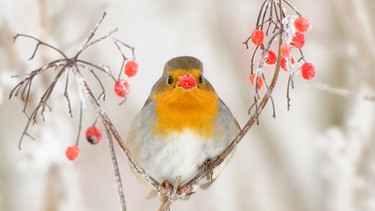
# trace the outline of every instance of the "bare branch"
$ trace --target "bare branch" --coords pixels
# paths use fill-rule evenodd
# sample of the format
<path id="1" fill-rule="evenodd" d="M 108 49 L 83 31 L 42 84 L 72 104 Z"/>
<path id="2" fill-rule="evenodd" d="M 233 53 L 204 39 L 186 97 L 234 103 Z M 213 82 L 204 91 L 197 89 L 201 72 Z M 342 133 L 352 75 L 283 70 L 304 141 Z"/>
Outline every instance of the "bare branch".
<path id="1" fill-rule="evenodd" d="M 68 106 L 68 112 L 71 117 L 73 117 L 72 111 L 71 104 L 68 92 L 69 76 L 70 71 L 67 71 L 66 81 L 65 86 L 64 93 L 64 97 L 66 98 Z"/>
<path id="2" fill-rule="evenodd" d="M 138 172 L 144 175 L 148 175 L 144 171 L 134 160 L 125 146 L 110 120 L 94 96 L 82 75 L 81 70 L 89 70 L 98 82 L 102 91 L 99 95 L 98 99 L 103 98 L 105 101 L 105 90 L 101 81 L 96 72 L 99 71 L 103 72 L 115 81 L 116 79 L 109 69 L 103 67 L 87 61 L 79 59 L 80 54 L 90 47 L 102 41 L 111 37 L 118 30 L 116 29 L 111 31 L 106 35 L 92 41 L 99 26 L 102 22 L 106 14 L 105 12 L 102 17 L 80 49 L 72 58 L 68 58 L 61 50 L 30 35 L 18 34 L 14 37 L 14 42 L 20 37 L 29 38 L 37 42 L 30 60 L 34 58 L 40 46 L 45 46 L 58 52 L 63 58 L 55 60 L 33 71 L 25 76 L 26 78 L 17 84 L 10 92 L 9 99 L 15 96 L 19 96 L 24 101 L 24 107 L 23 111 L 26 115 L 28 119 L 18 145 L 21 150 L 22 141 L 25 136 L 33 137 L 29 135 L 28 130 L 31 123 L 33 124 L 37 123 L 37 116 L 40 115 L 45 120 L 44 115 L 44 111 L 53 109 L 47 104 L 58 82 L 63 74 L 67 72 L 65 81 L 64 94 L 68 107 L 68 113 L 72 118 L 73 114 L 69 91 L 69 87 L 70 71 L 73 71 L 80 90 L 80 94 L 89 99 L 95 107 L 105 126 L 110 144 L 112 159 L 114 166 L 116 181 L 121 203 L 122 210 L 126 210 L 125 197 L 121 180 L 113 143 L 112 137 L 115 137 L 121 148 L 133 163 Z M 26 111 L 31 91 L 33 79 L 47 70 L 55 66 L 55 78 L 51 81 L 35 107 L 29 116 Z M 79 129 L 77 135 L 76 145 L 78 145 L 80 135 L 82 127 L 84 98 L 80 99 Z M 113 39 L 117 43 L 130 49 L 134 60 L 134 52 L 134 48 L 117 39 Z M 155 184 L 155 188 L 159 188 L 159 184 L 150 176 L 148 176 L 149 180 Z M 126 58 L 124 53 L 120 49 L 121 57 Z M 61 66 L 61 70 L 56 68 Z"/>
<path id="3" fill-rule="evenodd" d="M 18 35 L 14 36 L 14 43 L 18 38 L 19 37 L 26 37 L 34 40 L 38 42 L 37 43 L 36 46 L 32 55 L 29 59 L 30 60 L 32 60 L 34 57 L 39 47 L 39 45 L 43 45 L 54 50 L 59 53 L 62 57 L 67 60 L 68 58 L 61 50 L 55 47 L 40 40 L 32 36 L 24 34 L 16 34 Z"/>
<path id="4" fill-rule="evenodd" d="M 86 49 L 88 44 L 93 37 L 94 37 L 96 32 L 98 28 L 102 22 L 106 15 L 106 12 L 104 12 L 101 18 L 97 24 L 96 25 L 93 31 L 91 31 L 89 36 L 84 42 L 84 43 L 78 52 L 76 58 L 78 58 L 79 54 L 85 50 L 83 49 Z"/>
<path id="5" fill-rule="evenodd" d="M 111 132 L 108 126 L 108 124 L 104 124 L 107 136 L 110 149 L 111 157 L 114 168 L 116 182 L 118 189 L 118 195 L 119 193 L 121 207 L 123 211 L 126 211 L 126 203 L 125 198 L 123 185 L 120 174 L 119 167 L 115 152 L 113 139 L 112 138 Z"/>

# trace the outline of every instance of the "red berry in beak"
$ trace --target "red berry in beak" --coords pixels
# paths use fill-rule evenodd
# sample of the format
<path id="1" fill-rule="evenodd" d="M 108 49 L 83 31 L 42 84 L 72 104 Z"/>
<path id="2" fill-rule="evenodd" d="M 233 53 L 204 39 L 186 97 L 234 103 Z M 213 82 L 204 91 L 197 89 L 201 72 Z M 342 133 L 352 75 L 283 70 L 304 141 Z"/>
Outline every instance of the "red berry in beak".
<path id="1" fill-rule="evenodd" d="M 179 85 L 184 88 L 187 89 L 188 89 L 192 88 L 196 86 L 196 82 L 195 78 L 191 75 L 189 74 L 187 74 L 179 78 Z"/>

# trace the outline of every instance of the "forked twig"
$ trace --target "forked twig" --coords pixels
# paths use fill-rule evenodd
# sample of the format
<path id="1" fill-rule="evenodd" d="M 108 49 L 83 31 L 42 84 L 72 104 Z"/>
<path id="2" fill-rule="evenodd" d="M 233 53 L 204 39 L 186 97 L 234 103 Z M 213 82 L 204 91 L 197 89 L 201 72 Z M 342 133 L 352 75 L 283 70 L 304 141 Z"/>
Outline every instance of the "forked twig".
<path id="1" fill-rule="evenodd" d="M 108 34 L 92 41 L 99 26 L 107 13 L 104 13 L 102 17 L 82 46 L 74 56 L 70 58 L 63 52 L 59 49 L 32 36 L 23 34 L 18 34 L 14 37 L 14 41 L 21 37 L 29 38 L 37 42 L 34 50 L 29 60 L 34 59 L 37 52 L 41 46 L 56 50 L 62 58 L 53 61 L 39 68 L 34 70 L 29 74 L 25 75 L 25 78 L 14 87 L 10 93 L 9 99 L 15 96 L 19 96 L 24 103 L 24 107 L 23 111 L 26 115 L 28 120 L 20 139 L 19 144 L 19 148 L 21 149 L 22 142 L 25 136 L 35 139 L 28 133 L 29 125 L 37 123 L 37 116 L 40 114 L 44 122 L 44 113 L 46 109 L 51 109 L 48 104 L 48 102 L 59 80 L 61 80 L 63 75 L 66 73 L 64 92 L 64 96 L 68 105 L 68 113 L 72 118 L 72 107 L 69 92 L 69 79 L 74 78 L 77 82 L 80 92 L 84 97 L 89 98 L 101 117 L 105 126 L 110 146 L 112 162 L 114 166 L 115 176 L 121 204 L 122 210 L 126 210 L 125 196 L 118 166 L 117 159 L 115 155 L 114 146 L 112 136 L 116 138 L 116 140 L 120 145 L 123 151 L 127 151 L 120 137 L 108 117 L 90 89 L 82 73 L 82 71 L 88 70 L 94 76 L 101 86 L 102 90 L 98 98 L 105 99 L 105 92 L 104 87 L 100 79 L 95 72 L 97 71 L 102 72 L 115 81 L 116 79 L 111 72 L 107 69 L 87 61 L 79 59 L 79 56 L 90 47 L 98 43 L 111 37 L 117 30 L 110 31 Z M 38 103 L 32 111 L 30 115 L 28 115 L 27 110 L 28 103 L 30 99 L 30 94 L 34 78 L 43 73 L 54 67 L 56 73 L 54 78 L 41 97 Z M 79 126 L 76 143 L 78 145 L 79 138 L 81 131 L 84 99 L 80 97 Z M 130 49 L 134 59 L 134 48 L 114 38 L 121 45 L 122 45 Z M 121 50 L 121 55 L 124 61 L 126 58 Z M 75 77 L 71 77 L 70 72 L 74 73 Z M 130 156 L 130 153 L 125 153 L 129 156 Z"/>

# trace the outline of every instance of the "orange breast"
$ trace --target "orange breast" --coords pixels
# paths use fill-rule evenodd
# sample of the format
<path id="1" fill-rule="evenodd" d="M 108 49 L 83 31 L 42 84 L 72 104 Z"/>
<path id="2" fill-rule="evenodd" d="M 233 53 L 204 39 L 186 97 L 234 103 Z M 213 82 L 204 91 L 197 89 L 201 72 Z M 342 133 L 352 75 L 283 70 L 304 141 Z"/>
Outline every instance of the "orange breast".
<path id="1" fill-rule="evenodd" d="M 211 90 L 209 91 L 199 88 L 195 88 L 188 90 L 181 88 L 176 88 L 167 91 L 156 93 L 153 97 L 156 103 L 156 109 L 157 121 L 154 128 L 154 133 L 156 134 L 167 135 L 173 132 L 183 131 L 185 129 L 189 129 L 198 135 L 208 138 L 212 137 L 214 133 L 215 123 L 215 118 L 218 112 L 218 98 L 215 92 Z"/>

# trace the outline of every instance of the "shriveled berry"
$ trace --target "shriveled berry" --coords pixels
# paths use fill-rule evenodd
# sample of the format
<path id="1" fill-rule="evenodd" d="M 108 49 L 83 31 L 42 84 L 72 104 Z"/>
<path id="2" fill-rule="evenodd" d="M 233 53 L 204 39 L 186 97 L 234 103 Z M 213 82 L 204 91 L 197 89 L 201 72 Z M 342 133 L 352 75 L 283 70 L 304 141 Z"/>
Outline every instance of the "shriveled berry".
<path id="1" fill-rule="evenodd" d="M 281 61 L 280 65 L 283 70 L 287 71 L 287 66 L 288 62 L 286 57 L 282 57 L 281 60 Z M 293 65 L 295 64 L 295 60 L 293 56 L 290 56 L 289 58 L 289 62 Z"/>
<path id="2" fill-rule="evenodd" d="M 267 56 L 265 60 L 266 63 L 269 64 L 275 64 L 277 60 L 277 56 L 276 56 L 275 52 L 271 51 L 273 50 L 268 50 Z"/>
<path id="3" fill-rule="evenodd" d="M 132 61 L 128 61 L 125 65 L 124 70 L 125 74 L 129 77 L 132 77 L 136 75 L 138 71 L 138 66 L 137 61 L 136 63 L 133 59 Z"/>
<path id="4" fill-rule="evenodd" d="M 99 143 L 102 137 L 102 133 L 100 128 L 96 126 L 93 126 L 89 127 L 86 131 L 86 138 L 91 144 L 95 144 Z"/>
<path id="5" fill-rule="evenodd" d="M 281 53 L 282 57 L 289 57 L 291 53 L 292 47 L 291 45 L 287 44 L 283 44 L 281 47 Z"/>
<path id="6" fill-rule="evenodd" d="M 307 18 L 301 17 L 299 17 L 295 19 L 294 25 L 297 31 L 301 32 L 305 32 L 309 30 L 311 27 L 309 20 L 305 19 Z"/>
<path id="7" fill-rule="evenodd" d="M 115 84 L 114 86 L 114 90 L 117 95 L 121 97 L 123 97 L 129 94 L 130 94 L 130 84 L 124 79 L 118 79 Z"/>
<path id="8" fill-rule="evenodd" d="M 298 48 L 302 48 L 304 46 L 305 42 L 305 38 L 304 34 L 300 32 L 296 32 L 292 39 L 291 43 L 290 44 L 295 47 Z"/>
<path id="9" fill-rule="evenodd" d="M 71 145 L 73 146 L 69 146 L 66 150 L 66 156 L 69 160 L 73 161 L 77 159 L 79 155 L 80 151 L 79 147 L 76 145 Z"/>
<path id="10" fill-rule="evenodd" d="M 314 77 L 316 72 L 315 67 L 312 63 L 308 62 L 306 62 L 301 66 L 300 70 L 301 68 L 301 75 L 304 79 L 309 80 L 313 78 Z"/>
<path id="11" fill-rule="evenodd" d="M 251 82 L 253 86 L 257 85 L 257 88 L 260 89 L 262 87 L 263 83 L 263 79 L 261 75 L 258 75 L 257 84 L 255 84 L 255 82 L 257 75 L 256 73 L 252 73 L 249 77 L 250 81 Z"/>
<path id="12" fill-rule="evenodd" d="M 251 35 L 251 39 L 254 44 L 257 45 L 261 45 L 263 44 L 264 36 L 264 32 L 261 30 L 257 30 L 257 29 L 253 31 Z"/>

